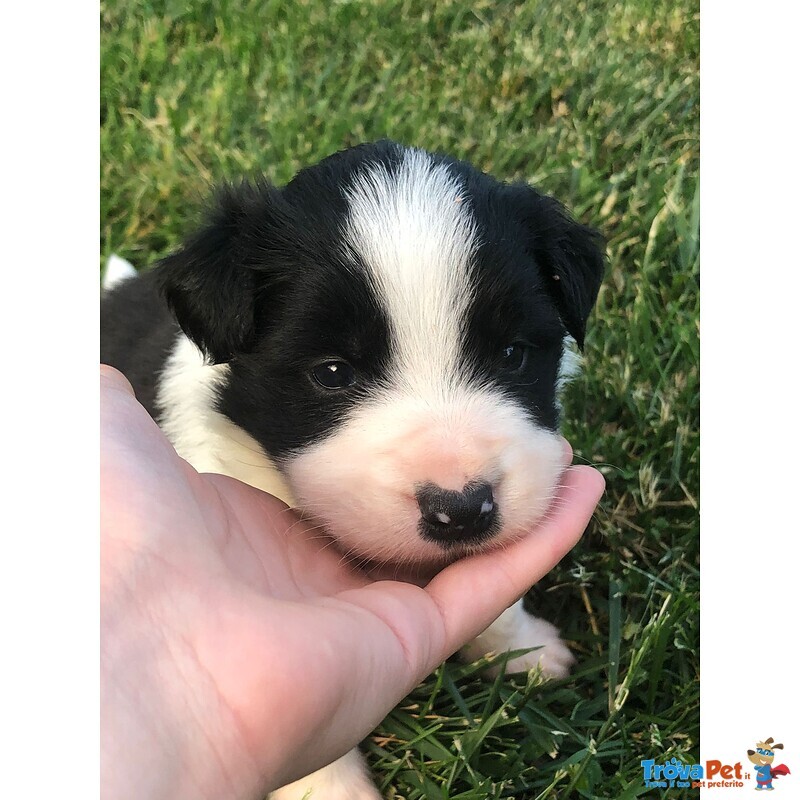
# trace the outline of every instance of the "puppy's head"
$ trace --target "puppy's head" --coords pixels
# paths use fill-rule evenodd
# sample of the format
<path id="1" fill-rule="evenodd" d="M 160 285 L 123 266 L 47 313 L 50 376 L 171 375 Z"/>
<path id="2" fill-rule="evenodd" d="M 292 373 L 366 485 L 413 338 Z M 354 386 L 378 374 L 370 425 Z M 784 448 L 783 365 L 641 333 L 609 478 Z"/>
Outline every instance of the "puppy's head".
<path id="1" fill-rule="evenodd" d="M 504 185 L 460 162 L 387 142 L 345 150 L 300 173 L 282 190 L 260 181 L 223 188 L 205 226 L 160 267 L 161 284 L 182 328 L 213 363 L 228 363 L 227 381 L 219 391 L 219 409 L 258 441 L 284 472 L 300 506 L 327 527 L 345 550 L 374 560 L 436 564 L 515 537 L 529 530 L 547 509 L 564 466 L 558 426 L 558 390 L 574 358 L 566 343 L 570 338 L 582 346 L 586 322 L 602 278 L 603 258 L 597 233 L 574 222 L 559 203 L 525 185 Z"/>

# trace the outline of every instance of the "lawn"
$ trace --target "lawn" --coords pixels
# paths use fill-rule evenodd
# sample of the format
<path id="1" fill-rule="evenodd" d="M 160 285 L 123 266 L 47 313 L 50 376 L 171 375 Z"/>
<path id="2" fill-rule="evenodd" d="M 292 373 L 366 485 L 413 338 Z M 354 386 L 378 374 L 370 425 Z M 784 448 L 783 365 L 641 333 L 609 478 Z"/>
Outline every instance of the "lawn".
<path id="1" fill-rule="evenodd" d="M 353 143 L 385 137 L 456 155 L 503 179 L 526 180 L 561 198 L 581 220 L 601 228 L 608 241 L 609 267 L 587 337 L 584 372 L 565 397 L 565 428 L 579 461 L 601 466 L 609 489 L 582 542 L 529 596 L 540 615 L 558 622 L 580 660 L 570 680 L 548 684 L 525 676 L 488 683 L 477 678 L 480 665 L 446 664 L 408 697 L 363 745 L 386 798 L 526 798 L 630 798 L 645 795 L 640 759 L 697 761 L 699 746 L 699 263 L 699 3 L 654 3 L 650 0 L 525 2 L 374 0 L 161 3 L 117 0 L 101 3 L 101 258 L 115 251 L 143 268 L 175 246 L 212 182 L 262 169 L 276 183 L 286 182 L 299 168 Z"/>

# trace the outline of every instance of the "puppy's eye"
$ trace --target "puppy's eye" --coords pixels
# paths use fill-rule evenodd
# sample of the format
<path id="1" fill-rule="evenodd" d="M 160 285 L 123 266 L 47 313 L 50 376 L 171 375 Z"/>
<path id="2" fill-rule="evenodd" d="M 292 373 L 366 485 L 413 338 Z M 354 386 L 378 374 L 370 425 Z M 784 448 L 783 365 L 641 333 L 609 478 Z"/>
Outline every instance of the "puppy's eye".
<path id="1" fill-rule="evenodd" d="M 517 342 L 504 347 L 501 354 L 501 364 L 503 369 L 510 372 L 516 372 L 521 370 L 526 364 L 528 355 L 529 347 L 523 343 Z"/>
<path id="2" fill-rule="evenodd" d="M 355 384 L 356 380 L 354 369 L 346 362 L 338 360 L 332 360 L 323 363 L 313 368 L 312 374 L 316 382 L 323 387 L 327 389 L 340 389 L 349 387 Z"/>

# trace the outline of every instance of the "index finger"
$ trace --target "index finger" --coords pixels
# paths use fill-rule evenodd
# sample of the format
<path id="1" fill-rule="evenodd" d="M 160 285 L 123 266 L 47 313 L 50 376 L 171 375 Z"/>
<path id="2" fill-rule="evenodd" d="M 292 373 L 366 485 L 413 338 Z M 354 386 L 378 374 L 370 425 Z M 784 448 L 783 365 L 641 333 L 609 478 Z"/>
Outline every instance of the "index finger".
<path id="1" fill-rule="evenodd" d="M 114 390 L 114 389 L 121 390 L 133 396 L 134 391 L 128 379 L 117 369 L 107 364 L 101 363 L 99 373 L 101 391 Z"/>

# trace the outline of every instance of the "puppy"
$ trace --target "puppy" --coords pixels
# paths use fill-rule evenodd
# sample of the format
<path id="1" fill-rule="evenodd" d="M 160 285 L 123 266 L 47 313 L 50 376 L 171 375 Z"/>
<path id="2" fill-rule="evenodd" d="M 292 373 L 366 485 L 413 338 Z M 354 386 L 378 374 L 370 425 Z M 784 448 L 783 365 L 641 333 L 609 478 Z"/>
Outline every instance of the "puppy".
<path id="1" fill-rule="evenodd" d="M 307 512 L 333 536 L 344 553 L 356 559 L 431 570 L 469 554 L 505 544 L 531 531 L 547 510 L 565 466 L 558 432 L 560 388 L 576 369 L 577 355 L 602 277 L 604 258 L 598 232 L 575 222 L 557 201 L 524 184 L 503 184 L 460 161 L 385 141 L 341 151 L 302 171 L 282 189 L 260 178 L 220 188 L 203 225 L 154 270 L 107 287 L 101 305 L 101 359 L 125 372 L 139 397 L 182 455 L 198 470 L 227 474 L 276 495 Z M 518 602 L 465 650 L 468 656 L 528 647 L 541 648 L 508 663 L 509 672 L 540 666 L 548 675 L 565 676 L 573 659 L 552 625 L 527 614 Z M 299 800 L 311 789 L 314 800 L 379 798 L 356 750 L 334 764 L 273 794 L 281 800 Z"/>

